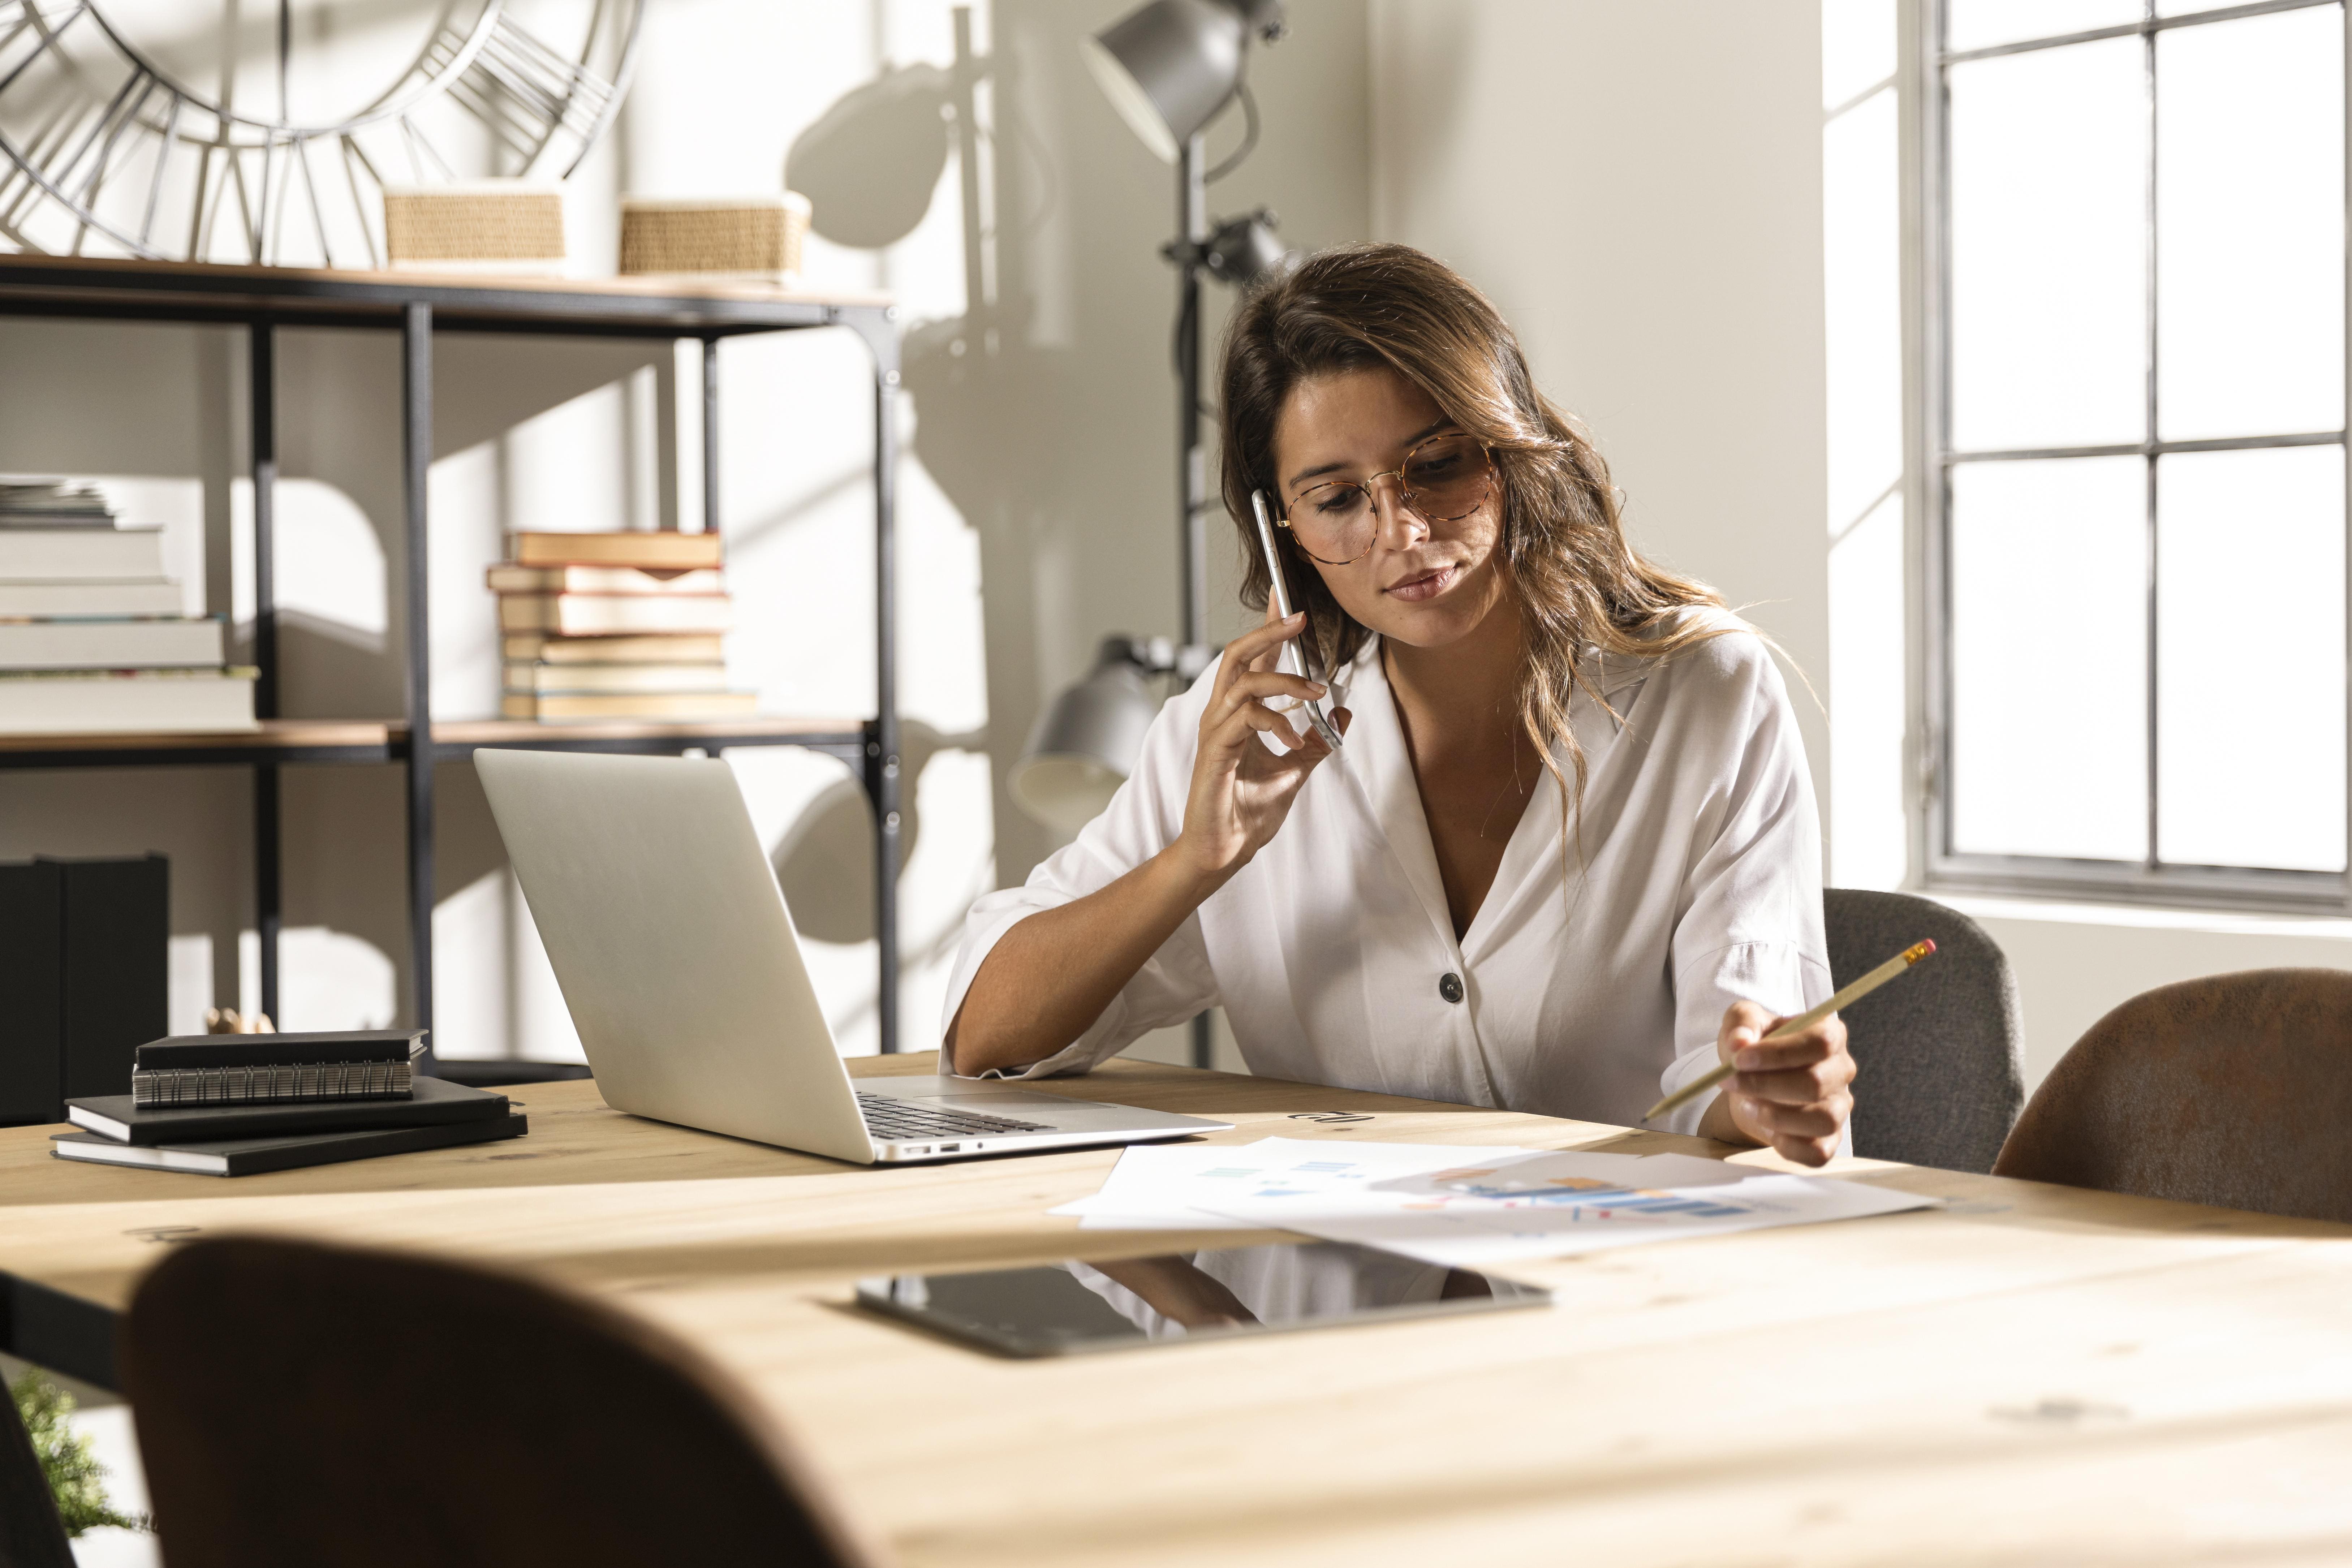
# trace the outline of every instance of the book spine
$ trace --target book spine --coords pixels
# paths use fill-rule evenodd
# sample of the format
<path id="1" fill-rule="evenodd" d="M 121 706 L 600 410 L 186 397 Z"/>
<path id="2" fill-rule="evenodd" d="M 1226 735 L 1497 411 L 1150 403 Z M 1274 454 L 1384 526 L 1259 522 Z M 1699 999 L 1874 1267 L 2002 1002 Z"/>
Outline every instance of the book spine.
<path id="1" fill-rule="evenodd" d="M 413 1091 L 413 1071 L 408 1062 L 401 1061 L 136 1070 L 132 1075 L 132 1100 L 139 1108 L 247 1104 L 270 1102 L 407 1099 Z"/>
<path id="2" fill-rule="evenodd" d="M 62 866 L 54 860 L 0 865 L 0 1123 L 37 1123 L 63 1121 Z"/>
<path id="3" fill-rule="evenodd" d="M 63 861 L 63 1094 L 66 1099 L 122 1093 L 138 1047 L 167 1033 L 168 860 L 158 854 L 139 859 Z"/>

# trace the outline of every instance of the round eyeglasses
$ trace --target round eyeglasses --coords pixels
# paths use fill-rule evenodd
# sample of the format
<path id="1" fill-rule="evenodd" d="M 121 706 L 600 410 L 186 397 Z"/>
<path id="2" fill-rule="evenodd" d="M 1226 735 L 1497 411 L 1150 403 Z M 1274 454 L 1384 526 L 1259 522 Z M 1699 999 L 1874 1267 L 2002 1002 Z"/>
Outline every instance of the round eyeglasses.
<path id="1" fill-rule="evenodd" d="M 1307 487 L 1284 507 L 1279 519 L 1307 556 L 1326 565 L 1349 565 L 1370 553 L 1378 531 L 1377 510 L 1370 487 L 1384 477 L 1397 479 L 1401 502 L 1430 524 L 1456 521 L 1477 510 L 1493 493 L 1494 466 L 1488 450 L 1470 436 L 1455 433 L 1433 437 L 1411 447 L 1396 470 L 1372 475 L 1363 481 L 1331 480 Z"/>

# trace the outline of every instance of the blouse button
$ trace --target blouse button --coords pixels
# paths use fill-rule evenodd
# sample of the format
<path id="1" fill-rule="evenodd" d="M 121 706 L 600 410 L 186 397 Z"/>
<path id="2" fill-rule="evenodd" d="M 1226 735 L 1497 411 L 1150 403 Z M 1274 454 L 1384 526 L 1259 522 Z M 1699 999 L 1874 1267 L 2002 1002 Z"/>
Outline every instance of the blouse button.
<path id="1" fill-rule="evenodd" d="M 1438 989 L 1440 996 L 1448 1004 L 1458 1004 L 1462 1002 L 1465 993 L 1463 982 L 1458 974 L 1450 972 L 1444 974 L 1439 981 Z"/>

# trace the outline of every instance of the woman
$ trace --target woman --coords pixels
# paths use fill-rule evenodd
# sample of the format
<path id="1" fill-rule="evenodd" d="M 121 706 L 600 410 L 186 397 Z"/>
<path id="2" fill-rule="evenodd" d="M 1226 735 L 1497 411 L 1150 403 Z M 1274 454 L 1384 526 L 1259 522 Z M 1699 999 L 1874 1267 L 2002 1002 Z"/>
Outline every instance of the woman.
<path id="1" fill-rule="evenodd" d="M 1605 466 L 1586 438 L 1535 390 L 1515 336 L 1488 302 L 1450 268 L 1406 247 L 1370 244 L 1316 255 L 1244 302 L 1229 330 L 1223 373 L 1223 500 L 1238 521 L 1265 491 L 1299 615 L 1252 629 L 1153 723 L 1134 773 L 1100 817 L 1028 879 L 974 906 L 948 998 L 946 1056 L 956 1072 L 1080 1072 L 1144 1034 L 1221 1004 L 1255 1073 L 1622 1124 L 1721 1059 L 1738 1068 L 1727 1088 L 1665 1118 L 1672 1130 L 1759 1144 L 1814 1165 L 1838 1152 L 1851 1107 L 1852 1062 L 1835 1018 L 1785 1042 L 1759 1043 L 1773 1024 L 1828 995 L 1815 803 L 1788 697 L 1763 643 L 1706 588 L 1643 562 L 1625 543 Z M 1283 710 L 1328 693 L 1343 728 L 1339 753 Z M 1297 638 L 1328 683 L 1279 672 L 1278 651 Z M 1269 582 L 1248 524 L 1246 602 L 1264 603 Z"/>

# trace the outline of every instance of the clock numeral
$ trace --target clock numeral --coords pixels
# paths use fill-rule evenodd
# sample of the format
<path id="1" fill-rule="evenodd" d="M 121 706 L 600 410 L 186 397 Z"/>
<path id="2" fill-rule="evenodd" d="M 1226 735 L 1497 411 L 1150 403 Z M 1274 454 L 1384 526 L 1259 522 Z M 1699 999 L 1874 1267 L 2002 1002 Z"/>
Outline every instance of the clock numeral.
<path id="1" fill-rule="evenodd" d="M 0 7 L 0 23 L 14 16 L 14 21 L 6 23 L 5 37 L 0 40 L 0 62 L 5 62 L 5 51 L 17 43 L 27 30 L 37 30 L 39 37 L 14 65 L 0 64 L 0 93 L 4 93 L 37 60 L 58 43 L 66 32 L 89 10 L 86 0 L 75 5 L 61 16 L 45 18 L 36 0 L 16 0 Z"/>
<path id="2" fill-rule="evenodd" d="M 375 229 L 369 220 L 372 205 L 363 197 L 358 176 L 362 169 L 380 193 L 385 182 L 358 139 L 348 132 L 338 138 L 341 152 L 341 162 L 354 213 L 367 247 L 370 267 L 380 268 L 385 265 L 384 251 L 379 244 Z"/>
<path id="3" fill-rule="evenodd" d="M 450 165 L 433 144 L 429 137 L 411 115 L 403 114 L 399 121 L 414 173 L 419 184 L 425 183 L 425 175 L 416 154 L 421 151 L 439 172 L 442 178 L 454 180 L 456 176 Z"/>
<path id="4" fill-rule="evenodd" d="M 166 174 L 177 147 L 179 129 L 184 100 L 176 93 L 173 93 L 161 142 L 155 157 L 139 236 L 139 243 L 144 248 L 151 244 L 154 221 Z"/>
<path id="5" fill-rule="evenodd" d="M 121 167 L 116 153 L 158 89 L 169 92 L 154 74 L 142 68 L 131 72 L 103 106 L 93 113 L 86 100 L 74 102 L 66 112 L 46 122 L 28 143 L 19 148 L 0 138 L 0 152 L 7 154 L 11 166 L 0 185 L 0 221 L 16 230 L 45 197 L 70 215 L 77 231 L 72 251 L 78 254 L 89 228 L 96 222 L 93 208 L 110 176 Z M 34 54 L 20 61 L 6 79 L 12 83 L 59 35 L 52 28 Z"/>
<path id="6" fill-rule="evenodd" d="M 90 160 L 88 173 L 70 200 L 79 220 L 73 253 L 79 254 L 90 224 L 93 208 L 105 182 L 115 167 L 115 153 L 126 130 L 134 124 L 161 83 L 153 75 L 141 71 L 128 79 L 101 116 L 99 127 L 93 128 L 93 137 L 100 129 L 104 132 Z"/>
<path id="7" fill-rule="evenodd" d="M 561 135 L 577 143 L 583 153 L 617 96 L 617 86 L 570 59 L 502 12 L 470 66 L 452 82 L 448 94 L 521 161 L 526 174 Z"/>

